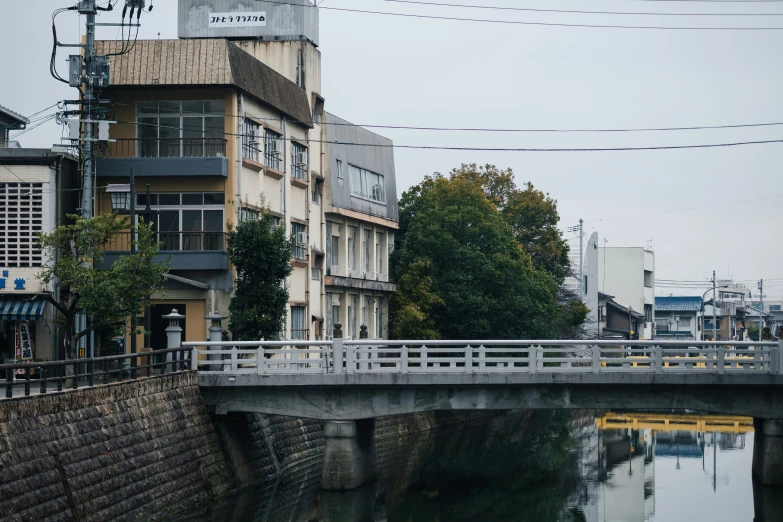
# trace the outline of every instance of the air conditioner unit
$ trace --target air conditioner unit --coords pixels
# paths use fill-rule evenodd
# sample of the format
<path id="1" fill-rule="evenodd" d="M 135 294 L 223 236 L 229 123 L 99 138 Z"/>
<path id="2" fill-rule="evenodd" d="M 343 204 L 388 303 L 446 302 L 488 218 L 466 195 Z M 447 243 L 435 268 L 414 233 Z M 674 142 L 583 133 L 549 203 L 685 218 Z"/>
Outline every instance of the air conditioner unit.
<path id="1" fill-rule="evenodd" d="M 299 232 L 298 234 L 297 232 L 295 239 L 297 246 L 306 246 L 308 243 L 308 236 L 306 232 Z"/>
<path id="2" fill-rule="evenodd" d="M 299 167 L 307 166 L 308 163 L 307 152 L 301 152 L 296 154 L 295 159 L 296 166 Z"/>

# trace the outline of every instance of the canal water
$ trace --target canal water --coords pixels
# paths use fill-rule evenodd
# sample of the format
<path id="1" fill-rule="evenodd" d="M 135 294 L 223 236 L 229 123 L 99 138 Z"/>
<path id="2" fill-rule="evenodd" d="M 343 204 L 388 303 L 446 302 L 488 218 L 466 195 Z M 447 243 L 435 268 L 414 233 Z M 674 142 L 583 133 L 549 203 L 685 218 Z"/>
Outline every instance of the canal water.
<path id="1" fill-rule="evenodd" d="M 357 491 L 340 493 L 320 491 L 321 459 L 304 462 L 279 479 L 176 519 L 180 521 L 347 522 L 458 522 L 462 521 L 597 522 L 768 522 L 781 520 L 779 490 L 754 487 L 752 479 L 753 428 L 751 418 L 645 413 L 539 411 L 492 415 L 488 421 L 457 428 L 377 441 L 378 479 Z"/>

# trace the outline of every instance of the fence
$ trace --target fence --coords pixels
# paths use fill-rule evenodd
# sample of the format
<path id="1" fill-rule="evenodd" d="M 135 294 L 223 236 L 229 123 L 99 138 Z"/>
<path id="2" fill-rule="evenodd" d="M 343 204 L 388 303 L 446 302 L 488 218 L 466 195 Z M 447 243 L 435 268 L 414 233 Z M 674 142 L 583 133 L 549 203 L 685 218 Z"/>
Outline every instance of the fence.
<path id="1" fill-rule="evenodd" d="M 5 374 L 5 398 L 14 397 L 14 389 L 23 387 L 25 397 L 34 392 L 33 385 L 39 394 L 46 394 L 50 389 L 49 383 L 54 383 L 55 391 L 62 391 L 67 388 L 76 390 L 81 386 L 91 386 L 141 377 L 188 370 L 192 368 L 192 350 L 188 348 L 176 348 L 151 352 L 61 361 L 1 364 L 0 371 Z M 158 363 L 153 355 L 167 355 Z M 136 369 L 131 366 L 134 359 L 137 363 Z M 68 368 L 72 368 L 73 374 L 67 374 Z M 86 381 L 80 385 L 80 380 Z"/>
<path id="2" fill-rule="evenodd" d="M 109 158 L 159 158 L 226 157 L 226 139 L 220 138 L 213 138 L 193 137 L 195 138 L 171 139 L 117 139 L 115 143 L 111 143 L 110 150 L 105 157 Z"/>
<path id="3" fill-rule="evenodd" d="M 392 373 L 412 374 L 417 373 L 641 373 L 661 374 L 680 373 L 727 373 L 748 372 L 780 374 L 780 349 L 779 343 L 721 342 L 590 341 L 574 340 L 561 341 L 539 340 L 501 341 L 403 341 L 347 340 L 337 338 L 331 341 L 226 342 L 182 343 L 193 350 L 193 367 L 206 374 L 213 374 Z"/>
<path id="4" fill-rule="evenodd" d="M 160 251 L 164 252 L 195 251 L 226 251 L 226 232 L 211 232 L 193 231 L 189 232 L 175 231 L 159 231 L 154 233 L 154 238 L 161 242 Z M 114 236 L 105 246 L 105 250 L 109 252 L 129 252 L 131 248 L 131 232 L 123 232 Z"/>

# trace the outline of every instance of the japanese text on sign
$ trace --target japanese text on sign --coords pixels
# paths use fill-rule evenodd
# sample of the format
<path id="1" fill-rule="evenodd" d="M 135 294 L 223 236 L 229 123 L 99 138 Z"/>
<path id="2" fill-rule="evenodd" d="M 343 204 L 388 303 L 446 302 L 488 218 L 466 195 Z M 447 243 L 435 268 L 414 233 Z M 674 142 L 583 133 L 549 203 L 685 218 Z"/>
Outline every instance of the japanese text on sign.
<path id="1" fill-rule="evenodd" d="M 266 26 L 266 12 L 244 12 L 240 13 L 209 13 L 209 28 L 215 28 L 242 27 L 253 27 Z"/>

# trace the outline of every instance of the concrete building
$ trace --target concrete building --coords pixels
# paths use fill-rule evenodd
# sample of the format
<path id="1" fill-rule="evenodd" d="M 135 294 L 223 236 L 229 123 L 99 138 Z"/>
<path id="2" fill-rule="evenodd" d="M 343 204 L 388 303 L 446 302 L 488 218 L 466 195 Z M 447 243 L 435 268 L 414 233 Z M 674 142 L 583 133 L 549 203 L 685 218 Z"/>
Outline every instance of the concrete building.
<path id="1" fill-rule="evenodd" d="M 657 296 L 655 300 L 655 324 L 656 330 L 655 337 L 659 339 L 680 340 L 699 340 L 699 324 L 700 314 L 703 304 L 702 298 L 689 296 L 683 297 L 667 297 Z"/>
<path id="2" fill-rule="evenodd" d="M 320 323 L 312 319 L 322 316 L 319 284 L 311 291 L 311 268 L 317 265 L 314 251 L 322 251 L 320 208 L 311 214 L 312 190 L 318 188 L 318 173 L 310 171 L 311 160 L 318 162 L 320 155 L 308 154 L 309 139 L 313 138 L 312 110 L 305 90 L 229 41 L 223 39 L 138 41 L 130 53 L 113 58 L 112 86 L 104 91 L 119 122 L 111 128 L 112 145 L 104 158 L 97 160 L 97 187 L 128 182 L 131 167 L 135 169 L 138 209 L 147 205 L 145 190 L 149 185 L 152 220 L 163 244 L 162 258 L 171 256 L 172 268 L 165 295 L 158 296 L 148 323 L 152 348 L 166 346 L 163 316 L 174 308 L 185 315 L 185 340 L 204 340 L 207 334 L 206 315 L 214 311 L 226 316 L 233 288 L 233 272 L 229 265 L 225 239 L 228 224 L 251 218 L 265 207 L 295 240 L 292 263 L 295 269 L 289 280 L 290 303 L 283 338 L 310 339 L 320 336 Z M 129 233 L 107 251 L 106 264 L 129 250 Z M 113 211 L 110 195 L 101 189 L 96 199 L 96 213 Z M 118 51 L 121 42 L 97 42 L 99 55 Z"/>
<path id="3" fill-rule="evenodd" d="M 64 356 L 57 341 L 57 332 L 53 306 L 42 299 L 32 297 L 43 292 L 50 292 L 59 298 L 60 288 L 55 284 L 44 285 L 39 276 L 46 259 L 35 238 L 36 234 L 50 232 L 57 226 L 69 223 L 68 215 L 76 212 L 79 199 L 78 160 L 72 156 L 46 149 L 0 148 L 0 360 L 59 360 Z"/>
<path id="4" fill-rule="evenodd" d="M 334 323 L 341 322 L 347 338 L 359 338 L 361 324 L 368 325 L 368 338 L 388 338 L 388 321 L 389 299 L 396 286 L 389 282 L 389 254 L 394 244 L 395 232 L 398 228 L 398 211 L 393 150 L 391 141 L 328 113 L 325 117 L 329 145 L 327 156 L 327 187 L 324 200 L 326 224 L 326 273 L 325 284 L 327 319 L 327 332 L 331 334 Z M 364 147 L 350 144 L 372 143 L 379 147 Z"/>
<path id="5" fill-rule="evenodd" d="M 598 251 L 598 290 L 603 293 L 613 295 L 617 303 L 644 315 L 644 322 L 639 331 L 639 339 L 652 339 L 655 313 L 655 259 L 654 252 L 640 247 L 600 247 Z"/>

